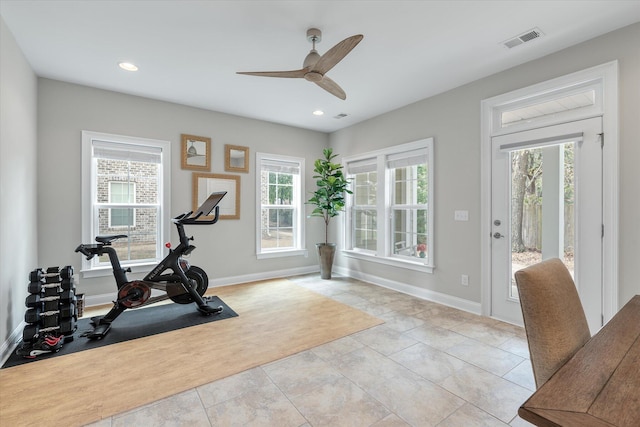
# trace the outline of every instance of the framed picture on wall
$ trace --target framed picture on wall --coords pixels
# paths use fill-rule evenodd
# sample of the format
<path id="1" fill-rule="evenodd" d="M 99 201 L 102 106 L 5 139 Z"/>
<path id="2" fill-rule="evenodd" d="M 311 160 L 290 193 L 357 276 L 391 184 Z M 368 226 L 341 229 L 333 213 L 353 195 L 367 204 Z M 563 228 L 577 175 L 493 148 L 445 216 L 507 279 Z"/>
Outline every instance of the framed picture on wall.
<path id="1" fill-rule="evenodd" d="M 200 170 L 209 171 L 211 167 L 211 138 L 185 134 L 181 134 L 181 165 L 182 169 L 193 170 Z"/>
<path id="2" fill-rule="evenodd" d="M 234 172 L 242 172 L 247 173 L 249 170 L 249 148 L 247 147 L 225 144 L 225 171 Z"/>
<path id="3" fill-rule="evenodd" d="M 193 212 L 205 201 L 212 192 L 222 191 L 226 191 L 227 193 L 218 206 L 220 207 L 220 214 L 219 219 L 240 219 L 240 176 L 236 175 L 205 173 L 193 173 L 193 181 L 192 185 L 193 193 Z"/>

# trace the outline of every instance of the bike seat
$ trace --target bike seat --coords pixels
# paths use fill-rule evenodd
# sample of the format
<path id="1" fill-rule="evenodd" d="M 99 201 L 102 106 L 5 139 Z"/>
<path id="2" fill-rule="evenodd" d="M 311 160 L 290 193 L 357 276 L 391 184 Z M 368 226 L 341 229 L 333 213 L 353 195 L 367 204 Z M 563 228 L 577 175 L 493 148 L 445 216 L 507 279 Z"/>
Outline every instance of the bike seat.
<path id="1" fill-rule="evenodd" d="M 121 235 L 114 235 L 96 236 L 95 239 L 97 242 L 102 243 L 107 245 L 111 243 L 111 242 L 120 238 L 126 238 L 129 236 L 125 235 Z"/>

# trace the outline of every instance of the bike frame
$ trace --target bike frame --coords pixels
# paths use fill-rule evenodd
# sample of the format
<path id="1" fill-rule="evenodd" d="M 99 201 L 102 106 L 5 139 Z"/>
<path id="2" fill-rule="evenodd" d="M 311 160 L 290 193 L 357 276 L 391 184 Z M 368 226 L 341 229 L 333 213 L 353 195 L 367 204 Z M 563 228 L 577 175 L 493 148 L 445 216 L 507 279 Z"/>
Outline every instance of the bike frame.
<path id="1" fill-rule="evenodd" d="M 191 266 L 182 257 L 190 254 L 196 247 L 189 243 L 193 238 L 186 235 L 184 225 L 189 224 L 193 225 L 214 224 L 219 220 L 219 208 L 218 204 L 226 192 L 211 194 L 194 216 L 192 211 L 182 214 L 172 219 L 177 228 L 180 244 L 174 249 L 169 248 L 169 254 L 161 261 L 146 275 L 142 281 L 128 281 L 127 272 L 131 272 L 131 268 L 122 268 L 116 250 L 111 246 L 111 242 L 129 236 L 123 235 L 97 236 L 95 244 L 80 244 L 75 251 L 84 254 L 88 260 L 97 255 L 100 256 L 106 253 L 109 257 L 118 291 L 118 297 L 114 303 L 114 307 L 103 317 L 94 318 L 95 329 L 87 337 L 98 339 L 104 337 L 108 331 L 112 322 L 124 311 L 128 308 L 132 308 L 130 301 L 143 301 L 135 308 L 184 294 L 188 294 L 192 301 L 198 305 L 198 311 L 206 315 L 216 314 L 221 311 L 222 307 L 213 308 L 208 305 L 206 300 L 192 284 L 186 273 Z M 163 290 L 167 295 L 151 297 L 147 288 Z M 214 219 L 200 220 L 201 216 L 208 214 L 215 209 Z M 182 292 L 174 288 L 167 288 L 168 285 L 182 286 Z M 133 285 L 128 288 L 123 289 L 128 285 Z M 122 290 L 126 295 L 120 295 Z M 171 273 L 165 274 L 168 269 Z"/>
<path id="2" fill-rule="evenodd" d="M 186 269 L 181 266 L 182 257 L 190 254 L 196 247 L 189 243 L 193 238 L 186 235 L 184 224 L 212 224 L 218 221 L 220 208 L 216 205 L 214 218 L 210 220 L 202 220 L 196 221 L 189 217 L 192 212 L 185 213 L 171 220 L 176 225 L 180 242 L 176 249 L 169 249 L 169 253 L 141 280 L 153 288 L 162 289 L 154 286 L 158 283 L 182 283 L 186 294 L 191 288 L 189 279 L 186 275 Z M 116 236 L 97 237 L 103 241 L 96 244 L 81 245 L 75 250 L 84 254 L 89 259 L 96 255 L 100 256 L 106 253 L 109 257 L 118 290 L 130 282 L 126 273 L 131 271 L 130 268 L 122 268 L 116 250 L 110 245 L 112 241 L 128 236 L 125 235 L 114 235 Z M 202 298 L 198 293 L 198 298 L 193 298 L 199 303 Z M 172 270 L 172 274 L 161 274 L 168 270 Z"/>

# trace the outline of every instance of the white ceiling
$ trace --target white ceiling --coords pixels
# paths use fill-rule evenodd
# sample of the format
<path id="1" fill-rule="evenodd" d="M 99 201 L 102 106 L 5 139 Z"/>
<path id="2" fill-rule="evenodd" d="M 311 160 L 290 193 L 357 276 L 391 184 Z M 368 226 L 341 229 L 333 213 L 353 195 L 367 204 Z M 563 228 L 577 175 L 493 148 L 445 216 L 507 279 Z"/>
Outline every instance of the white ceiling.
<path id="1" fill-rule="evenodd" d="M 640 20 L 640 1 L 540 1 L 363 1 L 170 1 L 53 1 L 1 0 L 0 13 L 35 72 L 39 76 L 325 132 L 331 132 L 581 42 Z M 299 69 L 311 46 L 306 37 L 306 29 L 316 27 L 323 31 L 323 41 L 316 46 L 320 55 L 344 38 L 363 33 L 364 39 L 348 56 L 327 74 L 348 93 L 344 102 L 304 79 L 283 79 L 236 75 L 235 71 L 275 71 Z M 511 49 L 505 48 L 502 43 L 535 27 L 544 32 L 543 37 Z M 116 64 L 124 59 L 139 65 L 139 72 L 132 73 L 119 69 Z M 325 110 L 325 116 L 317 117 L 310 114 L 317 109 Z M 345 118 L 335 119 L 341 113 L 348 114 Z"/>

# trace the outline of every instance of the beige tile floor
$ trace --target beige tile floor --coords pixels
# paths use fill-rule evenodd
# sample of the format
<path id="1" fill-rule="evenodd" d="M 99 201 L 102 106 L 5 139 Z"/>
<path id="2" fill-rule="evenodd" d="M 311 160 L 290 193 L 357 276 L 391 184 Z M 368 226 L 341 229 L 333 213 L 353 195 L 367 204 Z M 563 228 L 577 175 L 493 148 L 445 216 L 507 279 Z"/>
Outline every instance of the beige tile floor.
<path id="1" fill-rule="evenodd" d="M 147 426 L 275 426 L 279 427 L 358 426 L 386 427 L 405 426 L 530 426 L 517 415 L 517 408 L 533 393 L 534 385 L 525 334 L 522 328 L 475 315 L 353 279 L 335 277 L 331 280 L 321 280 L 316 274 L 291 278 L 295 283 L 384 319 L 384 324 L 286 358 L 187 391 L 89 425 L 93 427 Z"/>

